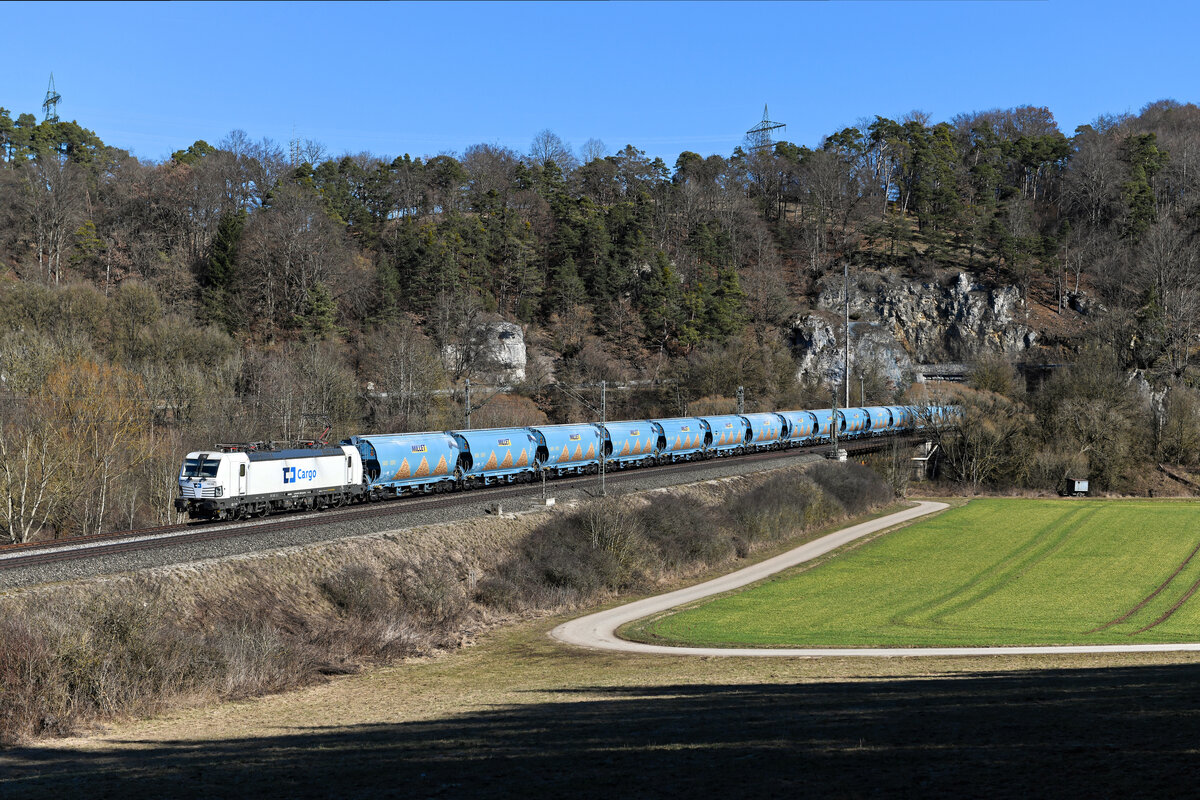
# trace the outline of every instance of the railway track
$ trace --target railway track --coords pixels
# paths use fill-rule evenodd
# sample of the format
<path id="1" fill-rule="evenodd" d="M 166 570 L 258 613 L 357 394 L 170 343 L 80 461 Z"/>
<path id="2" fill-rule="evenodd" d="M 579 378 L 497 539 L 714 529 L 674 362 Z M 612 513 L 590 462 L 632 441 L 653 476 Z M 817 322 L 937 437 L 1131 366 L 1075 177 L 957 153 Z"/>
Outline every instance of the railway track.
<path id="1" fill-rule="evenodd" d="M 404 498 L 342 509 L 299 513 L 260 520 L 171 525 L 50 541 L 0 546 L 0 571 L 117 555 L 185 544 L 195 544 L 261 534 L 456 507 L 523 500 L 527 502 L 541 495 L 541 484 L 536 482 L 498 486 L 417 498 Z M 607 473 L 606 481 L 618 485 L 634 480 L 650 471 L 657 475 L 696 471 L 727 459 L 712 459 L 645 468 L 630 469 Z M 914 440 L 913 436 L 894 436 L 838 443 L 850 455 L 864 454 Z M 786 450 L 763 452 L 736 457 L 737 463 L 754 463 L 828 451 L 831 446 L 824 444 Z M 599 476 L 592 474 L 551 479 L 546 488 L 578 488 L 595 485 Z"/>

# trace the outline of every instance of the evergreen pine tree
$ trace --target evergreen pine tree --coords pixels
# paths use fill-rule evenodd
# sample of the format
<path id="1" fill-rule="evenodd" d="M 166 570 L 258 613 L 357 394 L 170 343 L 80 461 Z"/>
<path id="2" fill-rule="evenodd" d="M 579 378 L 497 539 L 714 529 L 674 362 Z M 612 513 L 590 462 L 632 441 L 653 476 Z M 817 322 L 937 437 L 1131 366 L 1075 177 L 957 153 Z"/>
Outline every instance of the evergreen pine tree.
<path id="1" fill-rule="evenodd" d="M 202 265 L 198 278 L 201 292 L 201 314 L 207 321 L 222 325 L 232 331 L 237 327 L 229 308 L 229 300 L 236 289 L 238 249 L 246 220 L 245 210 L 223 214 L 219 221 L 209 257 Z"/>

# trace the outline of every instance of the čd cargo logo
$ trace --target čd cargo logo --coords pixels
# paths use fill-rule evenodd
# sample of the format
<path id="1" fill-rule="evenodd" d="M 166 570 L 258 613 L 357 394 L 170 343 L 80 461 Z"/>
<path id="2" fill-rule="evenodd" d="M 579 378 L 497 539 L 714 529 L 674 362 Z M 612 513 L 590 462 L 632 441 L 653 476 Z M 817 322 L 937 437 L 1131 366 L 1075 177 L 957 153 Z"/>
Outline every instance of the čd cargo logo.
<path id="1" fill-rule="evenodd" d="M 283 474 L 284 484 L 291 484 L 300 481 L 307 481 L 315 479 L 317 473 L 315 469 L 298 469 L 295 467 L 283 467 Z"/>
<path id="2" fill-rule="evenodd" d="M 419 445 L 413 445 L 411 449 L 412 453 L 422 453 L 427 452 L 427 446 L 423 444 Z"/>
<path id="3" fill-rule="evenodd" d="M 498 446 L 502 446 L 505 447 L 510 446 L 511 440 L 506 438 L 504 439 L 498 439 Z"/>
<path id="4" fill-rule="evenodd" d="M 579 434 L 570 434 L 569 439 L 571 441 L 581 441 L 581 435 Z"/>

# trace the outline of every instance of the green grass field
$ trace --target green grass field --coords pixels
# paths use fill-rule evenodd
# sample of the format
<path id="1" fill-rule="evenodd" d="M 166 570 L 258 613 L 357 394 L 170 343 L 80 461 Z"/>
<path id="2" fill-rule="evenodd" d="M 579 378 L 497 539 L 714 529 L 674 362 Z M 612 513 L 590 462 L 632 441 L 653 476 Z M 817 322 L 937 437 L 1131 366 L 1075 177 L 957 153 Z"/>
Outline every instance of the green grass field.
<path id="1" fill-rule="evenodd" d="M 1191 557 L 1200 544 L 1200 503 L 1185 502 L 982 499 L 881 537 L 813 567 L 788 571 L 765 583 L 656 619 L 636 624 L 624 633 L 637 640 L 711 646 L 917 646 L 1142 643 L 1200 641 L 1200 551 Z"/>

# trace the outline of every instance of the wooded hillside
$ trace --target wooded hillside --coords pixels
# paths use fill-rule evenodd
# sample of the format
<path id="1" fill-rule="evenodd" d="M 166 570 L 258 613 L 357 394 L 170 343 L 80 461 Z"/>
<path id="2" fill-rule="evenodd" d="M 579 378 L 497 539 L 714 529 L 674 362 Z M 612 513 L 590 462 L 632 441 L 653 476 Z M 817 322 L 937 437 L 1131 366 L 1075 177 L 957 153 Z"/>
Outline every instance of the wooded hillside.
<path id="1" fill-rule="evenodd" d="M 462 425 L 464 378 L 484 383 L 495 371 L 478 339 L 482 323 L 503 319 L 523 325 L 530 358 L 524 383 L 475 411 L 474 426 L 589 418 L 587 406 L 549 385 L 556 381 L 591 403 L 599 380 L 635 386 L 609 395 L 609 417 L 724 409 L 741 385 L 750 408 L 827 404 L 822 375 L 799 381 L 789 333 L 794 316 L 812 305 L 822 280 L 848 262 L 859 276 L 886 269 L 917 281 L 965 270 L 985 284 L 1014 284 L 1030 302 L 1061 311 L 1072 299 L 1094 308 L 1081 332 L 1042 337 L 1064 362 L 1084 343 L 1106 353 L 1114 375 L 1141 369 L 1155 389 L 1189 390 L 1200 308 L 1200 108 L 1163 100 L 1132 116 L 1102 117 L 1066 136 L 1048 109 L 1029 107 L 965 114 L 938 123 L 917 112 L 898 120 L 877 117 L 831 134 L 815 149 L 784 142 L 705 157 L 685 151 L 670 165 L 630 145 L 614 153 L 592 140 L 577 153 L 551 131 L 540 132 L 525 154 L 488 144 L 430 157 L 328 154 L 312 141 L 284 149 L 236 130 L 214 146 L 199 140 L 160 163 L 137 160 L 75 122 L 45 123 L 0 108 L 0 395 L 3 405 L 0 493 L 24 492 L 2 522 L 14 538 L 39 529 L 94 530 L 165 516 L 180 453 L 219 440 L 309 437 L 331 423 L 335 438 L 364 430 L 418 430 Z M 906 387 L 878 385 L 871 394 L 892 394 Z"/>

